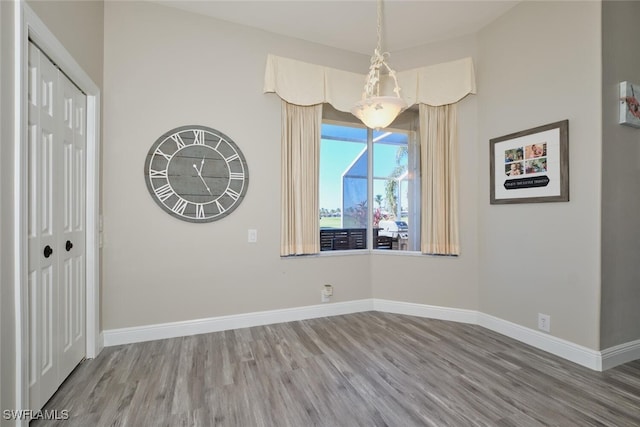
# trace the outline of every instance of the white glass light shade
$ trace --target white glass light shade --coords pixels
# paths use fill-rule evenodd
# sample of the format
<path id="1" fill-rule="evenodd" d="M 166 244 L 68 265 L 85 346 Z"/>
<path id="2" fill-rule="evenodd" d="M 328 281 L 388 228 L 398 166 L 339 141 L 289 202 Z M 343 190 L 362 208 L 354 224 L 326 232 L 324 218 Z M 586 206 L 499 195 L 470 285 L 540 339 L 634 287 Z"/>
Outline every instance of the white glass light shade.
<path id="1" fill-rule="evenodd" d="M 360 101 L 351 109 L 351 113 L 359 119 L 368 127 L 374 129 L 380 129 L 389 126 L 400 113 L 407 105 L 403 99 L 395 96 L 378 96 L 364 99 Z"/>

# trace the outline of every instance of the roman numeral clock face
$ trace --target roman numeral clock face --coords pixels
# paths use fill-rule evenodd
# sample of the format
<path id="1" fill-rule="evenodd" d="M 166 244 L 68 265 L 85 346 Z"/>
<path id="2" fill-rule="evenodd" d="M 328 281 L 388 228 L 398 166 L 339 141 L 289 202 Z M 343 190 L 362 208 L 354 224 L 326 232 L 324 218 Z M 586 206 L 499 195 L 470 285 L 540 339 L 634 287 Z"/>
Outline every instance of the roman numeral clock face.
<path id="1" fill-rule="evenodd" d="M 217 130 L 201 126 L 185 126 L 168 131 L 155 142 L 147 154 L 144 171 L 148 189 L 152 197 L 161 208 L 178 219 L 191 222 L 209 222 L 221 219 L 233 211 L 243 199 L 248 186 L 248 170 L 245 158 L 235 143 L 228 137 Z"/>

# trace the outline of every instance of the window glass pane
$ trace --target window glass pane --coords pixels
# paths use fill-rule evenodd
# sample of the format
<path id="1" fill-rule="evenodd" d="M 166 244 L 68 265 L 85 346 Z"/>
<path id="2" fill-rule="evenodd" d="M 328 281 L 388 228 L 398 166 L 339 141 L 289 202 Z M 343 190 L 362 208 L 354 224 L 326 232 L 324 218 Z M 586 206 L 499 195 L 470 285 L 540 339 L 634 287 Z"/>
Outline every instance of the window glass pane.
<path id="1" fill-rule="evenodd" d="M 381 130 L 373 132 L 373 216 L 374 238 L 378 237 L 375 241 L 374 247 L 384 244 L 386 249 L 391 239 L 391 248 L 395 250 L 417 250 L 416 229 L 411 226 L 417 224 L 418 214 L 411 209 L 418 209 L 416 185 L 416 172 L 412 166 L 416 164 L 414 157 L 417 154 L 414 145 L 410 143 L 411 132 L 394 132 Z"/>
<path id="2" fill-rule="evenodd" d="M 320 150 L 319 202 L 320 210 L 321 250 L 360 249 L 366 249 L 367 221 L 368 217 L 367 194 L 367 129 L 345 125 L 328 124 L 324 123 L 322 127 L 322 136 Z"/>

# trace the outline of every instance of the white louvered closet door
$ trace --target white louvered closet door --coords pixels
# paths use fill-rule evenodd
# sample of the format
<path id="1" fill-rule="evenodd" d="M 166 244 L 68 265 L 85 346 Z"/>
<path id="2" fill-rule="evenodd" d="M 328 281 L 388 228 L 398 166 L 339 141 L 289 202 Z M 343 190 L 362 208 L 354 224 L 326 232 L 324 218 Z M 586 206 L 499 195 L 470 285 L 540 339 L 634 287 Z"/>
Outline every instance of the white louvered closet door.
<path id="1" fill-rule="evenodd" d="M 86 96 L 33 44 L 29 42 L 28 134 L 28 252 L 29 344 L 29 388 L 31 409 L 37 410 L 41 408 L 85 355 L 85 170 L 86 148 Z"/>

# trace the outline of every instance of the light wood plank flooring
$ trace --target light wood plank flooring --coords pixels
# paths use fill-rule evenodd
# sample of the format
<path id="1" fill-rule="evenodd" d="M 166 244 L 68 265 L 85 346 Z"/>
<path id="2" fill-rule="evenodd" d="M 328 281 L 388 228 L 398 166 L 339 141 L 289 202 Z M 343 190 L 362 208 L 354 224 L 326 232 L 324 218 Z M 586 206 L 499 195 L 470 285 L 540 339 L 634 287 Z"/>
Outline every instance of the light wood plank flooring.
<path id="1" fill-rule="evenodd" d="M 589 370 L 477 326 L 377 312 L 355 314 L 235 330 L 174 339 L 105 348 L 98 358 L 82 363 L 47 404 L 45 409 L 69 410 L 70 420 L 56 422 L 34 421 L 31 426 L 219 426 L 349 426 L 617 426 L 640 426 L 640 360 L 600 373 Z"/>

